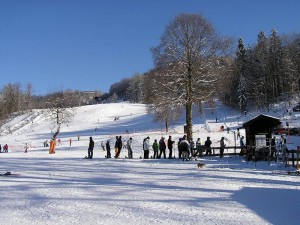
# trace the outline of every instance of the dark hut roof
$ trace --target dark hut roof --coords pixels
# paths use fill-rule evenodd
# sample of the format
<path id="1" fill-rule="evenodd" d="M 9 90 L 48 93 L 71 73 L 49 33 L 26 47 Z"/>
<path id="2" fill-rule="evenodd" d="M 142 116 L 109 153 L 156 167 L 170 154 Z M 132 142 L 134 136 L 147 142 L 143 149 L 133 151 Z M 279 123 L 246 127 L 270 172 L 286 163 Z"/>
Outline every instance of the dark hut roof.
<path id="1" fill-rule="evenodd" d="M 263 114 L 260 115 L 250 120 L 245 123 L 244 123 L 242 127 L 245 128 L 254 125 L 263 125 L 259 123 L 264 123 L 264 125 L 270 127 L 274 127 L 280 125 L 281 123 L 279 118 L 274 117 Z"/>

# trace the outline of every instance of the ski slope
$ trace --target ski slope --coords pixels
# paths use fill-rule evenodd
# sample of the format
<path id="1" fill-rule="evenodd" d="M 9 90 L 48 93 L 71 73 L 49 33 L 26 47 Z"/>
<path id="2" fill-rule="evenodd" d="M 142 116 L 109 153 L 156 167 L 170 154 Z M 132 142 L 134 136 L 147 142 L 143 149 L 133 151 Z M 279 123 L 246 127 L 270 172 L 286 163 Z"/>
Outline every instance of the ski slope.
<path id="1" fill-rule="evenodd" d="M 147 114 L 145 106 L 141 104 L 115 103 L 78 107 L 72 121 L 61 126 L 61 131 L 58 137 L 62 142 L 54 155 L 48 155 L 48 148 L 43 146 L 43 142 L 50 139 L 56 127 L 47 115 L 37 110 L 30 114 L 17 117 L 1 128 L 0 145 L 9 144 L 9 153 L 0 153 L 0 167 L 1 175 L 10 170 L 14 175 L 10 176 L 0 176 L 1 224 L 142 224 L 251 224 L 299 224 L 300 177 L 276 173 L 280 171 L 295 170 L 291 167 L 285 168 L 282 164 L 273 162 L 270 165 L 266 162 L 246 162 L 239 156 L 230 157 L 225 154 L 225 158 L 213 157 L 205 157 L 196 161 L 184 162 L 178 159 L 141 159 L 143 138 L 150 136 L 150 143 L 163 136 L 167 139 L 170 134 L 176 142 L 183 134 L 183 120 L 173 124 L 168 134 L 165 133 L 163 124 L 154 122 L 152 116 Z M 218 112 L 219 118 L 218 123 L 208 123 L 196 114 L 195 121 L 202 121 L 193 125 L 194 139 L 199 137 L 203 140 L 210 135 L 214 146 L 218 146 L 221 137 L 225 135 L 228 145 L 234 142 L 233 130 L 243 122 L 243 117 L 236 118 L 232 112 L 219 108 Z M 134 159 L 127 159 L 126 149 L 122 150 L 120 159 L 105 159 L 106 152 L 100 148 L 101 141 L 110 140 L 112 148 L 117 135 L 121 135 L 125 141 L 130 137 L 134 139 L 133 153 Z M 87 152 L 90 136 L 95 140 L 94 159 L 83 159 Z M 221 132 L 218 128 L 222 125 L 230 127 L 230 132 Z M 29 143 L 30 147 L 28 153 L 24 153 L 24 143 Z M 200 161 L 207 165 L 200 170 L 196 165 Z M 300 143 L 297 136 L 289 138 L 295 144 Z M 175 145 L 175 156 L 179 153 Z M 70 137 L 73 141 L 71 147 L 69 143 Z"/>

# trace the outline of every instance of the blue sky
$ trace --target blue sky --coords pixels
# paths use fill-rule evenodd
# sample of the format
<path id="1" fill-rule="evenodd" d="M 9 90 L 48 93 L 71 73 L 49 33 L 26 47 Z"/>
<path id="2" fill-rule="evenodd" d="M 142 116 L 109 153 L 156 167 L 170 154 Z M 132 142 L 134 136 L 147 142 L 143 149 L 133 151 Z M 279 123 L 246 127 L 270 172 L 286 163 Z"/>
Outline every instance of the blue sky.
<path id="1" fill-rule="evenodd" d="M 281 34 L 300 33 L 300 1 L 296 0 L 186 0 L 35 0 L 0 0 L 0 88 L 9 83 L 19 83 L 23 86 L 27 83 L 32 83 L 35 94 L 39 95 L 66 89 L 80 90 L 84 91 L 91 90 L 108 91 L 111 84 L 132 76 L 137 73 L 143 73 L 153 68 L 153 61 L 150 48 L 159 44 L 160 37 L 163 33 L 166 25 L 180 13 L 200 13 L 211 22 L 219 33 L 225 36 L 242 37 L 246 45 L 253 45 L 257 39 L 257 35 L 262 29 L 268 36 L 273 27 Z"/>

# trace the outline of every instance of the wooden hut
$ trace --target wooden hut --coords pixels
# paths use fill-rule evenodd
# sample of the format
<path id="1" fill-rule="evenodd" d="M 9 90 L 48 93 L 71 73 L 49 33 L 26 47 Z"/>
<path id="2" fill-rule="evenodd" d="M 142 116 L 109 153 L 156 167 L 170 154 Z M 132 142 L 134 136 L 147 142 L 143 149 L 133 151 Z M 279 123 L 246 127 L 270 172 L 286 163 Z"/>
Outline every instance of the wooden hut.
<path id="1" fill-rule="evenodd" d="M 255 140 L 255 135 L 266 135 L 267 140 L 271 138 L 271 136 L 273 129 L 277 126 L 281 124 L 280 119 L 270 116 L 262 114 L 244 123 L 242 127 L 245 129 L 246 137 L 246 146 L 254 146 L 256 145 Z"/>

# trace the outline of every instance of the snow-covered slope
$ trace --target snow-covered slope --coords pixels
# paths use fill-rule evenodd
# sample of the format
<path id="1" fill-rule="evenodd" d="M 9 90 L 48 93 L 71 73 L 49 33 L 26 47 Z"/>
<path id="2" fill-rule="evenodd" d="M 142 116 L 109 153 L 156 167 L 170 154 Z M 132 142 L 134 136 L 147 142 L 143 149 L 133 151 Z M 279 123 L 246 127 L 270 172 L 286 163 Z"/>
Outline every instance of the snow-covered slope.
<path id="1" fill-rule="evenodd" d="M 173 124 L 168 135 L 164 131 L 163 125 L 153 121 L 152 116 L 147 114 L 145 106 L 140 104 L 118 103 L 80 107 L 76 111 L 76 115 L 69 124 L 63 124 L 58 138 L 62 139 L 62 144 L 58 146 L 56 154 L 48 155 L 48 148 L 43 147 L 43 142 L 51 138 L 55 127 L 49 118 L 41 111 L 35 110 L 30 114 L 17 117 L 1 128 L 0 145 L 9 144 L 9 153 L 0 153 L 0 171 L 2 175 L 8 170 L 16 175 L 8 176 L 0 176 L 0 204 L 1 224 L 106 224 L 172 224 L 176 225 L 189 224 L 299 224 L 300 176 L 273 173 L 277 171 L 295 170 L 291 167 L 285 168 L 281 163 L 256 162 L 258 163 L 246 162 L 239 156 L 231 157 L 225 154 L 225 158 L 213 157 L 205 157 L 196 161 L 184 162 L 178 159 L 140 159 L 142 152 L 142 139 L 149 136 L 151 143 L 162 136 L 172 135 L 176 142 L 183 134 L 183 120 Z M 218 117 L 218 124 L 210 118 L 194 113 L 194 139 L 199 137 L 203 140 L 209 135 L 214 145 L 218 147 L 221 136 L 225 136 L 227 146 L 234 143 L 233 131 L 247 118 L 220 106 L 214 112 Z M 134 141 L 133 151 L 134 159 L 126 159 L 127 151 L 123 148 L 120 159 L 105 159 L 105 153 L 100 146 L 101 141 L 110 140 L 113 147 L 115 135 L 121 135 L 125 141 L 132 136 Z M 83 159 L 87 152 L 90 135 L 95 140 L 94 159 Z M 230 127 L 230 133 L 219 130 L 222 125 Z M 207 164 L 203 169 L 196 168 L 198 161 Z M 25 142 L 31 144 L 28 153 L 24 153 Z M 175 156 L 179 155 L 175 145 Z M 294 136 L 294 142 L 300 141 Z M 69 139 L 73 140 L 70 147 Z"/>

